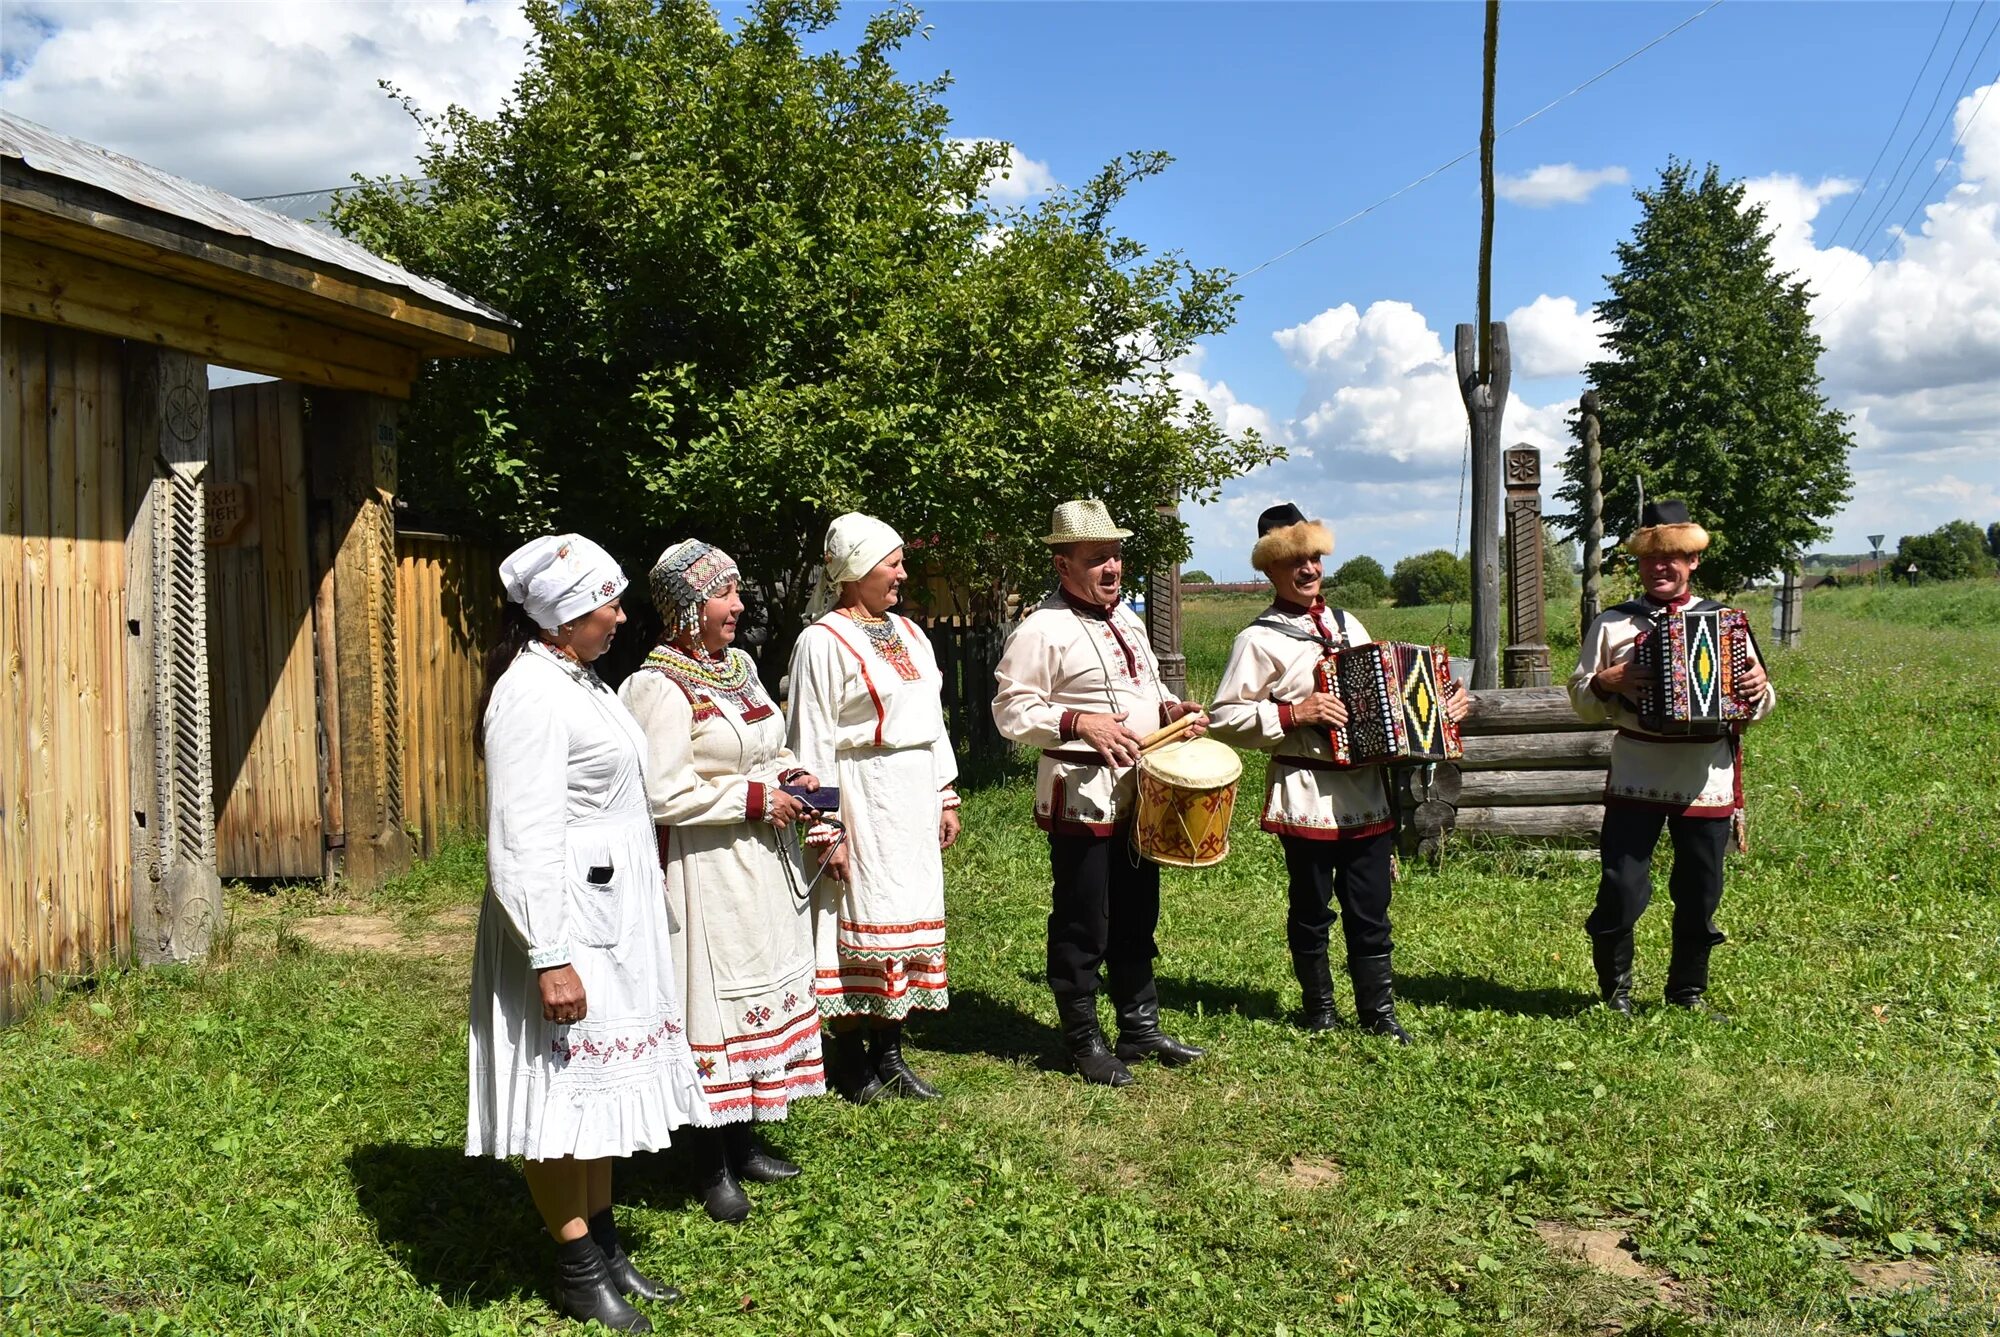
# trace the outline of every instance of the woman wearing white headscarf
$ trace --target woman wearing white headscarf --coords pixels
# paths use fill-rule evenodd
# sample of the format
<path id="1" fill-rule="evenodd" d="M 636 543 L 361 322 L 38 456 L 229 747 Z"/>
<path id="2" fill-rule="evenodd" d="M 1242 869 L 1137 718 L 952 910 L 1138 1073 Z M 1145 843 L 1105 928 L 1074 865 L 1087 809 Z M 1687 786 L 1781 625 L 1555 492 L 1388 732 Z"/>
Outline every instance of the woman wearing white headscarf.
<path id="1" fill-rule="evenodd" d="M 695 539 L 667 548 L 650 573 L 654 604 L 665 622 L 661 642 L 619 691 L 651 742 L 647 790 L 673 917 L 675 963 L 685 987 L 690 1047 L 719 1132 L 705 1148 L 699 1179 L 706 1209 L 718 1221 L 741 1221 L 751 1208 L 739 1181 L 772 1182 L 798 1175 L 798 1167 L 762 1148 L 754 1126 L 786 1119 L 792 1100 L 825 1093 L 825 1076 L 814 996 L 810 911 L 796 849 L 783 833 L 806 812 L 801 799 L 783 788 L 815 790 L 818 782 L 785 749 L 785 724 L 746 653 L 731 646 L 742 607 L 737 566 L 727 553 Z"/>
<path id="2" fill-rule="evenodd" d="M 675 1300 L 680 1294 L 639 1274 L 621 1248 L 611 1209 L 612 1158 L 668 1147 L 671 1133 L 709 1121 L 686 1036 L 644 783 L 645 735 L 592 667 L 625 619 L 619 600 L 627 581 L 605 550 L 576 534 L 538 538 L 512 553 L 499 568 L 507 596 L 502 636 L 489 655 L 476 739 L 487 771 L 489 887 L 481 909 L 471 987 L 467 1155 L 521 1156 L 531 1195 L 558 1247 L 557 1305 L 567 1314 L 621 1331 L 651 1331 L 649 1321 L 622 1297 Z"/>
<path id="3" fill-rule="evenodd" d="M 791 660 L 790 745 L 800 762 L 838 788 L 844 840 L 832 845 L 823 830 L 809 839 L 822 849 L 827 873 L 817 892 L 815 938 L 819 1007 L 835 1033 L 834 1084 L 844 1097 L 861 1104 L 888 1089 L 912 1098 L 935 1099 L 939 1092 L 910 1069 L 900 1049 L 903 1022 L 912 1010 L 944 1010 L 948 1001 L 942 852 L 959 834 L 956 762 L 941 709 L 942 677 L 929 643 L 914 623 L 892 612 L 905 576 L 902 538 L 880 520 L 849 512 L 830 526 L 806 627 Z"/>

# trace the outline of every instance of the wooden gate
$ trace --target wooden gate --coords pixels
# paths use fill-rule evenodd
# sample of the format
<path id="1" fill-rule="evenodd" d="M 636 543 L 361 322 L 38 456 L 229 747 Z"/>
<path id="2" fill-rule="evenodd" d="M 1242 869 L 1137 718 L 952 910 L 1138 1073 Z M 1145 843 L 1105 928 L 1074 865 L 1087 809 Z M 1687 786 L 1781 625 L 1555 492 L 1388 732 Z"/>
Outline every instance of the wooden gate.
<path id="1" fill-rule="evenodd" d="M 399 531 L 397 574 L 398 663 L 403 679 L 404 727 L 403 796 L 405 820 L 419 840 L 418 852 L 428 858 L 449 834 L 484 830 L 484 768 L 473 752 L 472 733 L 482 681 L 484 652 L 494 638 L 501 597 L 495 559 L 487 548 L 444 535 Z"/>
<path id="2" fill-rule="evenodd" d="M 318 878 L 323 871 L 321 776 L 312 622 L 312 567 L 308 536 L 307 476 L 300 387 L 287 383 L 264 383 L 210 393 L 211 454 L 207 477 L 209 656 L 218 873 L 223 877 Z"/>

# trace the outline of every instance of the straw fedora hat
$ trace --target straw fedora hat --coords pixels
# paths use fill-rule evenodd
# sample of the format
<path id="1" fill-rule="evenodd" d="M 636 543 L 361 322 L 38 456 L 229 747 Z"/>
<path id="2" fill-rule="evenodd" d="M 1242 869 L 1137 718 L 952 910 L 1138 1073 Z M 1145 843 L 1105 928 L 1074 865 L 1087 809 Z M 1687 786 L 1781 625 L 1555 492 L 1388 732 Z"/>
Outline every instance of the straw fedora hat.
<path id="1" fill-rule="evenodd" d="M 1051 533 L 1043 537 L 1044 544 L 1055 546 L 1072 543 L 1130 538 L 1133 531 L 1115 525 L 1101 500 L 1070 500 L 1060 504 L 1052 512 Z"/>

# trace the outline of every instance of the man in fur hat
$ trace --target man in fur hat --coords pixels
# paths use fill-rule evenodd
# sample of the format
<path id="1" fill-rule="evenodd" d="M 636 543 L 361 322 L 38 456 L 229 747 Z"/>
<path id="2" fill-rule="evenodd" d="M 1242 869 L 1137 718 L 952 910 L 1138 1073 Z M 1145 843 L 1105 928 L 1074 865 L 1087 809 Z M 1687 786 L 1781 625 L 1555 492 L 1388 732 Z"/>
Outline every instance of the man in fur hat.
<path id="1" fill-rule="evenodd" d="M 1396 819 L 1384 767 L 1340 768 L 1331 758 L 1331 726 L 1346 724 L 1347 711 L 1337 694 L 1316 690 L 1315 668 L 1333 650 L 1367 642 L 1371 636 L 1356 617 L 1321 600 L 1322 559 L 1334 549 L 1331 531 L 1288 502 L 1262 512 L 1251 562 L 1273 583 L 1275 600 L 1236 638 L 1218 690 L 1211 724 L 1215 738 L 1271 753 L 1261 825 L 1280 839 L 1289 879 L 1288 944 L 1303 998 L 1301 1025 L 1309 1030 L 1329 1030 L 1339 1023 L 1329 959 L 1330 928 L 1340 918 L 1359 1023 L 1363 1030 L 1409 1043 L 1395 1012 L 1391 965 L 1391 856 Z M 1443 704 L 1447 717 L 1461 719 L 1470 705 L 1462 684 L 1455 681 Z"/>
<path id="2" fill-rule="evenodd" d="M 1059 587 L 1023 618 L 1008 638 L 996 675 L 993 717 L 1004 738 L 1041 749 L 1035 801 L 1035 820 L 1048 835 L 1054 884 L 1047 940 L 1047 976 L 1073 1063 L 1086 1081 L 1116 1087 L 1133 1081 L 1126 1064 L 1154 1055 L 1169 1067 L 1190 1063 L 1205 1052 L 1162 1032 L 1153 964 L 1159 905 L 1159 866 L 1130 856 L 1126 847 L 1137 799 L 1133 774 L 1142 733 L 1202 710 L 1198 702 L 1177 700 L 1165 689 L 1144 626 L 1121 601 L 1122 542 L 1132 531 L 1114 525 L 1102 501 L 1071 501 L 1057 507 L 1047 536 Z M 1105 1044 L 1095 1008 L 1102 966 L 1120 1025 L 1115 1055 Z"/>
<path id="3" fill-rule="evenodd" d="M 1636 557 L 1643 596 L 1607 610 L 1590 626 L 1568 689 L 1575 713 L 1586 722 L 1615 724 L 1600 843 L 1602 873 L 1594 910 L 1586 921 L 1601 998 L 1611 1010 L 1630 1016 L 1635 925 L 1652 898 L 1651 863 L 1663 826 L 1672 838 L 1675 858 L 1668 886 L 1673 905 L 1671 955 L 1665 993 L 1668 1003 L 1695 1010 L 1705 1006 L 1711 948 L 1726 939 L 1713 920 L 1722 895 L 1724 853 L 1742 800 L 1740 738 L 1654 734 L 1643 729 L 1636 705 L 1644 685 L 1635 660 L 1636 640 L 1660 612 L 1719 608 L 1690 594 L 1689 581 L 1711 539 L 1679 500 L 1646 503 L 1639 527 L 1624 546 Z M 1732 684 L 1737 699 L 1752 707 L 1752 721 L 1768 717 L 1777 699 L 1753 643 L 1750 668 Z"/>

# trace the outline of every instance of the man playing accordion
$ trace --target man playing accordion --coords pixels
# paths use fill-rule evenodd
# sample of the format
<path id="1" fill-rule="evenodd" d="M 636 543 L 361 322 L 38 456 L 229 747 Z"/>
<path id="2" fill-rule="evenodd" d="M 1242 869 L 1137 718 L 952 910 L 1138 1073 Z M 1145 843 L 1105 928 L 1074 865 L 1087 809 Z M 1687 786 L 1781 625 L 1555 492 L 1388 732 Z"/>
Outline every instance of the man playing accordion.
<path id="1" fill-rule="evenodd" d="M 1409 1043 L 1395 1013 L 1391 968 L 1391 859 L 1396 816 L 1383 766 L 1346 767 L 1333 760 L 1331 728 L 1348 724 L 1348 711 L 1337 693 L 1320 689 L 1318 666 L 1334 650 L 1367 643 L 1371 636 L 1356 617 L 1321 600 L 1322 558 L 1334 549 L 1331 531 L 1288 502 L 1263 511 L 1251 560 L 1274 584 L 1275 601 L 1236 638 L 1219 686 L 1211 720 L 1212 737 L 1271 754 L 1261 825 L 1281 841 L 1289 880 L 1288 945 L 1303 998 L 1301 1024 L 1308 1030 L 1328 1030 L 1339 1024 L 1329 959 L 1330 928 L 1340 918 L 1359 1025 L 1366 1031 Z M 1446 717 L 1457 721 L 1470 706 L 1462 686 L 1455 682 L 1442 703 Z"/>
<path id="2" fill-rule="evenodd" d="M 1586 922 L 1601 997 L 1608 1008 L 1630 1016 L 1635 925 L 1651 900 L 1651 863 L 1663 826 L 1672 838 L 1675 857 L 1668 888 L 1673 904 L 1671 955 L 1665 993 L 1668 1003 L 1692 1009 L 1704 1007 L 1712 947 L 1726 939 L 1713 920 L 1723 891 L 1723 862 L 1733 823 L 1742 806 L 1740 729 L 1770 714 L 1776 696 L 1748 632 L 1729 645 L 1708 647 L 1725 663 L 1735 656 L 1726 690 L 1736 722 L 1705 732 L 1675 725 L 1640 705 L 1661 699 L 1660 675 L 1638 654 L 1643 637 L 1664 637 L 1668 617 L 1719 610 L 1719 605 L 1692 597 L 1688 583 L 1711 539 L 1680 500 L 1647 503 L 1638 528 L 1624 546 L 1636 556 L 1643 596 L 1604 611 L 1588 630 L 1568 690 L 1574 710 L 1583 721 L 1615 724 L 1600 843 L 1602 872 L 1595 907 Z M 1685 685 L 1688 667 L 1666 665 Z"/>

